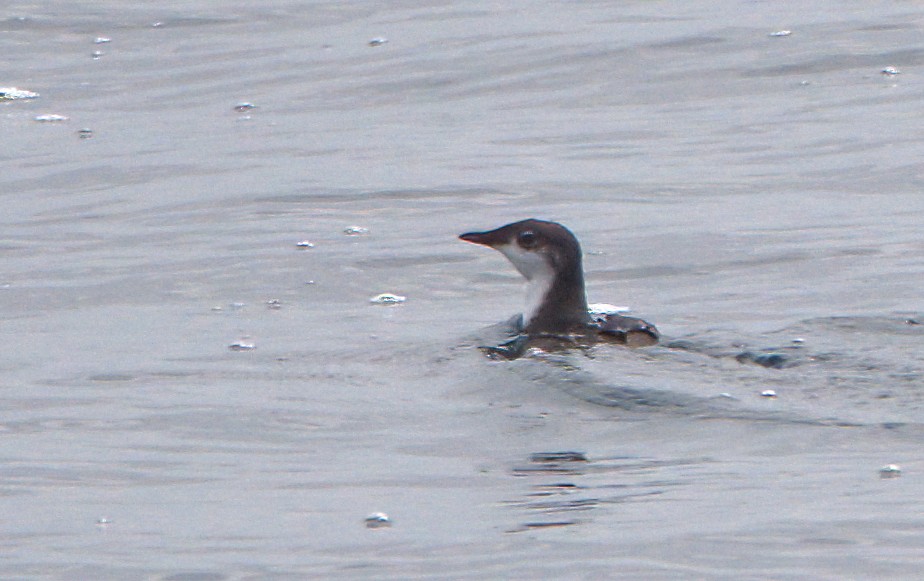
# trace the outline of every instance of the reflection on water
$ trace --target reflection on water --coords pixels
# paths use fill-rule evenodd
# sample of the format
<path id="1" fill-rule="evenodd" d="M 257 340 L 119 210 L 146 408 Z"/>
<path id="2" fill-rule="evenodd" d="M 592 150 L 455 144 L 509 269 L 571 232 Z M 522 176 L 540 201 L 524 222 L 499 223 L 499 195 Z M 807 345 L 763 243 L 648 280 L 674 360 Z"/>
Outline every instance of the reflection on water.
<path id="1" fill-rule="evenodd" d="M 18 578 L 191 579 L 353 577 L 869 577 L 918 575 L 924 528 L 919 518 L 922 360 L 920 345 L 922 99 L 915 69 L 922 61 L 921 10 L 906 4 L 860 8 L 830 2 L 809 14 L 771 4 L 539 3 L 524 6 L 265 2 L 245 6 L 125 4 L 105 15 L 72 3 L 12 1 L 0 17 L 5 59 L 3 84 L 39 95 L 0 101 L 2 183 L 0 317 L 4 334 L 2 444 L 5 572 Z M 499 257 L 470 253 L 455 241 L 457 232 L 529 217 L 565 221 L 583 241 L 589 299 L 638 308 L 667 338 L 661 346 L 634 350 L 612 345 L 501 361 L 486 360 L 466 338 L 521 309 L 520 280 Z M 364 518 L 387 513 L 391 526 L 370 530 Z M 370 304 L 382 292 L 406 298 L 399 305 Z M 895 464 L 901 476 L 880 479 L 880 469 Z M 57 123 L 35 123 L 40 114 L 68 117 Z M 102 59 L 92 58 L 99 38 L 108 39 Z"/>

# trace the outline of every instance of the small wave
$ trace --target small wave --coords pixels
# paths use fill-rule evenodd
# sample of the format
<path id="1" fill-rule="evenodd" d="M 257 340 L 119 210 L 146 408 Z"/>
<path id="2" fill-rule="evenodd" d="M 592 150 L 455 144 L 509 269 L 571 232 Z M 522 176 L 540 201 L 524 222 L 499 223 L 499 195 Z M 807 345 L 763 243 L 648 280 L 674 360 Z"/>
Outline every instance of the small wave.
<path id="1" fill-rule="evenodd" d="M 632 414 L 665 413 L 707 419 L 723 419 L 810 425 L 850 427 L 918 424 L 924 396 L 918 388 L 924 375 L 924 359 L 919 353 L 919 338 L 924 332 L 918 315 L 897 314 L 885 316 L 853 317 L 840 316 L 810 319 L 766 334 L 744 338 L 735 337 L 728 331 L 713 331 L 666 340 L 661 346 L 638 350 L 609 345 L 558 352 L 532 351 L 522 358 L 509 363 L 524 380 L 548 386 L 584 402 Z M 511 327 L 509 322 L 490 328 L 495 338 Z"/>

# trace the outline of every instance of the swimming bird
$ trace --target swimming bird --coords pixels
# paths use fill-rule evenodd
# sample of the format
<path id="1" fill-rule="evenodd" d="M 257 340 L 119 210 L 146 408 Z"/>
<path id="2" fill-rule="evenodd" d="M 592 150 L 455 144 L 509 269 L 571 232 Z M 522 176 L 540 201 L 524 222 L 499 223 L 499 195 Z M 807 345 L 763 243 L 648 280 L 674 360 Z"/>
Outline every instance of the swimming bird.
<path id="1" fill-rule="evenodd" d="M 527 219 L 484 232 L 471 232 L 460 235 L 461 240 L 490 247 L 502 253 L 527 280 L 526 306 L 517 331 L 531 339 L 539 337 L 555 337 L 579 344 L 591 343 L 604 340 L 635 346 L 649 346 L 657 343 L 660 336 L 655 326 L 641 319 L 614 314 L 591 314 L 586 299 L 581 247 L 573 233 L 560 223 L 534 219 Z"/>

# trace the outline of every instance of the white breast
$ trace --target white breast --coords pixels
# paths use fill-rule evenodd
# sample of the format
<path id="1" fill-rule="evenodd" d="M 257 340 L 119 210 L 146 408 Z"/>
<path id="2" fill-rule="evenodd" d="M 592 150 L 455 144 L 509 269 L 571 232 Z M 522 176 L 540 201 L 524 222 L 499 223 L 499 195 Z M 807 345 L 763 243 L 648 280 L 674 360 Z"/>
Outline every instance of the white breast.
<path id="1" fill-rule="evenodd" d="M 507 257 L 510 261 L 527 280 L 527 289 L 526 304 L 523 316 L 525 326 L 537 314 L 555 278 L 555 272 L 545 256 L 539 253 L 525 250 L 514 243 L 495 247 Z"/>

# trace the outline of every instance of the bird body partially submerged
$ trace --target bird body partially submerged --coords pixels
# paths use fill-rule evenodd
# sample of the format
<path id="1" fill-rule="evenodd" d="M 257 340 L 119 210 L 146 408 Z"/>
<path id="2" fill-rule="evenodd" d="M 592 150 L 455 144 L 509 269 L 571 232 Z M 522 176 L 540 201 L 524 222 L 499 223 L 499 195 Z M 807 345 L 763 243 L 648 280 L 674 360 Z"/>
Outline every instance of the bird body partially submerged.
<path id="1" fill-rule="evenodd" d="M 566 228 L 558 223 L 533 219 L 528 219 L 485 232 L 473 232 L 460 235 L 462 240 L 491 247 L 505 255 L 527 281 L 527 301 L 519 331 L 530 340 L 550 339 L 577 342 L 607 340 L 634 346 L 655 345 L 660 336 L 655 326 L 640 319 L 614 314 L 591 316 L 586 299 L 581 248 L 577 238 Z"/>

